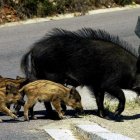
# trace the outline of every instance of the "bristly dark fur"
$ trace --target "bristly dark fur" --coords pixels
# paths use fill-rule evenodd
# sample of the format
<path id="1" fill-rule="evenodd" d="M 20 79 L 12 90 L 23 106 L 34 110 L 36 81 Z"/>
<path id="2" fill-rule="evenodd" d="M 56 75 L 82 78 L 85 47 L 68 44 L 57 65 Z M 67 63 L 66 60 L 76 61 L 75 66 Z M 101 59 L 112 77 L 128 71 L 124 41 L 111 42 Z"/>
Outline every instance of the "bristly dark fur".
<path id="1" fill-rule="evenodd" d="M 31 77 L 31 71 L 30 69 L 29 71 L 30 67 L 28 62 L 30 61 L 28 57 L 29 54 L 30 56 L 31 51 L 30 51 L 22 57 L 21 62 L 22 62 L 21 65 L 21 69 L 23 72 L 24 73 L 25 73 L 27 79 L 31 79 L 28 77 Z"/>
<path id="2" fill-rule="evenodd" d="M 138 54 L 135 52 L 134 48 L 125 41 L 122 40 L 117 36 L 112 35 L 103 30 L 94 30 L 90 28 L 84 28 L 77 31 L 69 31 L 61 29 L 55 29 L 33 45 L 29 52 L 23 56 L 21 63 L 22 68 L 28 78 L 45 79 L 50 80 L 64 84 L 70 84 L 74 86 L 83 85 L 88 86 L 95 96 L 97 103 L 98 108 L 98 112 L 101 117 L 105 116 L 104 106 L 103 104 L 105 91 L 119 100 L 119 104 L 118 108 L 115 113 L 115 115 L 120 115 L 124 109 L 125 101 L 125 97 L 122 89 L 132 89 L 134 85 L 136 86 L 140 83 L 138 79 L 139 72 L 137 70 L 136 64 L 140 66 L 140 63 L 137 63 L 137 58 Z M 137 84 L 134 84 L 136 82 L 137 80 Z M 138 89 L 137 87 L 134 88 Z"/>
<path id="3" fill-rule="evenodd" d="M 51 32 L 44 37 L 44 39 L 48 39 L 48 40 L 57 36 L 57 37 L 59 36 L 60 37 L 71 38 L 75 40 L 81 39 L 85 39 L 100 40 L 111 42 L 121 47 L 133 55 L 137 57 L 138 57 L 138 54 L 132 45 L 125 41 L 119 38 L 119 36 L 113 35 L 109 33 L 104 30 L 98 29 L 99 30 L 94 30 L 90 28 L 83 28 L 77 31 L 73 32 L 74 31 L 69 31 L 57 28 L 54 28 Z"/>

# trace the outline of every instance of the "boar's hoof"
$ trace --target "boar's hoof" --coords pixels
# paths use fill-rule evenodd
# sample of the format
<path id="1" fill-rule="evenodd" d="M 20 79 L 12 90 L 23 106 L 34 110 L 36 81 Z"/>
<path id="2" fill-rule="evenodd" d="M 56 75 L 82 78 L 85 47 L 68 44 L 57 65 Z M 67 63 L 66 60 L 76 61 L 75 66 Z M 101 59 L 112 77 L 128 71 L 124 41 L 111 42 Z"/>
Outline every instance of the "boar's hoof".
<path id="1" fill-rule="evenodd" d="M 62 115 L 64 114 L 58 114 L 59 119 L 63 119 L 66 118 Z"/>
<path id="2" fill-rule="evenodd" d="M 115 117 L 120 117 L 121 111 L 117 109 L 114 114 Z"/>
<path id="3" fill-rule="evenodd" d="M 28 121 L 29 122 L 30 121 L 28 117 L 26 117 L 25 116 L 24 121 Z"/>
<path id="4" fill-rule="evenodd" d="M 12 113 L 11 117 L 16 120 L 17 119 L 19 118 L 15 115 L 13 114 Z"/>
<path id="5" fill-rule="evenodd" d="M 117 111 L 116 111 L 113 118 L 115 121 L 122 122 L 123 120 L 122 115 L 119 115 L 121 114 Z"/>
<path id="6" fill-rule="evenodd" d="M 118 117 L 119 118 L 121 116 L 119 112 L 120 111 L 116 111 L 114 114 L 114 117 Z"/>
<path id="7" fill-rule="evenodd" d="M 68 117 L 66 116 L 61 117 L 63 118 L 59 118 L 62 119 L 68 119 Z"/>
<path id="8" fill-rule="evenodd" d="M 24 121 L 29 121 L 27 122 L 31 121 L 28 119 L 24 119 Z"/>
<path id="9" fill-rule="evenodd" d="M 105 111 L 100 111 L 102 110 L 98 111 L 98 116 L 102 118 L 105 118 L 107 114 L 106 113 Z"/>
<path id="10" fill-rule="evenodd" d="M 31 120 L 37 120 L 37 117 L 35 116 L 31 116 Z"/>

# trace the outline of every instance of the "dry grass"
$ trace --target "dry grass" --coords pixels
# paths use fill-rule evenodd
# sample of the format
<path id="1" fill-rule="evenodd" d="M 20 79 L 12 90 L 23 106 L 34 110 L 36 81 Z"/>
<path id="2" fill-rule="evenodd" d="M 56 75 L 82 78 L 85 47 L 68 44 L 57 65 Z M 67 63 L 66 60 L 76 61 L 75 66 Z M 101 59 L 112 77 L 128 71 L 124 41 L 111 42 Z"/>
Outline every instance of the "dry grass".
<path id="1" fill-rule="evenodd" d="M 107 99 L 106 99 L 104 103 L 106 109 L 112 112 L 114 112 L 116 109 L 118 105 L 118 101 L 111 101 Z M 134 99 L 136 100 L 126 102 L 125 107 L 125 109 L 134 109 L 138 107 L 140 107 L 140 99 L 136 98 L 138 99 Z"/>

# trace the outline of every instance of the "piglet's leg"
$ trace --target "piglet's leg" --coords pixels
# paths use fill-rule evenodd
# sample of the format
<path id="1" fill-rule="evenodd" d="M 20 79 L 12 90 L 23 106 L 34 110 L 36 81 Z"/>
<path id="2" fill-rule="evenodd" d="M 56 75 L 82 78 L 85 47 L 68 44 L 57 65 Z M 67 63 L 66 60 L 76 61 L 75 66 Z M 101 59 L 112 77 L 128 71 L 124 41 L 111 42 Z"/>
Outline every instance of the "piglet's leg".
<path id="1" fill-rule="evenodd" d="M 37 118 L 34 114 L 34 113 L 33 109 L 34 105 L 30 108 L 31 119 L 34 120 L 38 119 Z"/>
<path id="2" fill-rule="evenodd" d="M 61 106 L 61 100 L 57 97 L 52 100 L 52 104 L 54 107 L 56 111 L 57 112 L 60 119 L 64 118 L 63 113 Z"/>
<path id="3" fill-rule="evenodd" d="M 33 107 L 33 104 L 34 106 L 36 102 L 35 99 L 28 99 L 25 104 L 24 107 L 24 117 L 25 121 L 29 121 L 29 114 L 28 116 L 29 112 L 29 109 Z M 32 111 L 33 111 L 33 110 L 32 109 Z M 32 113 L 32 115 L 33 115 L 33 114 Z"/>
<path id="4" fill-rule="evenodd" d="M 4 105 L 2 105 L 0 110 L 4 113 L 10 116 L 14 119 L 17 119 L 17 116 L 12 113 L 12 111 L 7 108 L 6 105 L 2 104 Z"/>

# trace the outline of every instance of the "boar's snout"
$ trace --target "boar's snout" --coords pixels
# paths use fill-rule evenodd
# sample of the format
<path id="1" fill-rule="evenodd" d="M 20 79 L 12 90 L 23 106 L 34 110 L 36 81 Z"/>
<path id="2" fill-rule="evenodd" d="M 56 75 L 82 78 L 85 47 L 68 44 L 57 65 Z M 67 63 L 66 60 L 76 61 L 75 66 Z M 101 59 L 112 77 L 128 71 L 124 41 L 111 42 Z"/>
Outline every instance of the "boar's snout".
<path id="1" fill-rule="evenodd" d="M 81 102 L 77 103 L 72 107 L 76 110 L 76 111 L 80 113 L 83 112 L 83 107 L 81 103 Z"/>
<path id="2" fill-rule="evenodd" d="M 20 93 L 14 93 L 14 94 L 11 94 L 11 96 L 9 96 L 9 100 L 11 100 L 13 103 L 18 103 L 18 101 L 20 101 L 22 97 Z M 11 98 L 11 99 L 10 99 Z"/>

